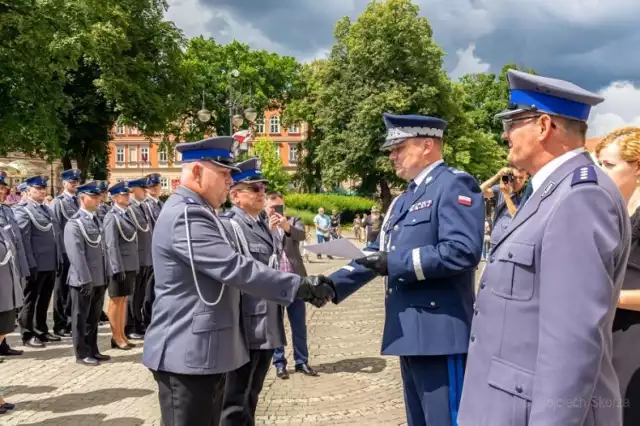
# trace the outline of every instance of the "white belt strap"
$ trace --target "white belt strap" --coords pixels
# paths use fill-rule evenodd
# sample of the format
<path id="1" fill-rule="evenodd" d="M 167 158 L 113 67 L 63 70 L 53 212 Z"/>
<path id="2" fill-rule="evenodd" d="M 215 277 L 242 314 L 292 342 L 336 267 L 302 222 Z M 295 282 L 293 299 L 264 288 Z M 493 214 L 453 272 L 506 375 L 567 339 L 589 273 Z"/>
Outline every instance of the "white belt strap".
<path id="1" fill-rule="evenodd" d="M 30 220 L 35 227 L 40 231 L 43 232 L 47 232 L 53 229 L 53 221 L 51 222 L 47 225 L 42 225 L 38 222 L 33 214 L 27 206 L 24 206 L 24 210 L 27 214 L 29 216 Z"/>
<path id="2" fill-rule="evenodd" d="M 120 221 L 117 214 L 114 214 L 116 223 L 119 231 L 120 236 L 127 242 L 132 242 L 137 236 L 137 231 L 134 231 L 134 232 L 130 238 L 127 238 L 122 229 Z"/>
<path id="3" fill-rule="evenodd" d="M 100 233 L 98 236 L 95 240 L 90 239 L 82 222 L 80 219 L 71 219 L 74 220 L 78 223 L 82 235 L 89 246 L 95 248 L 99 246 L 101 244 L 102 240 L 102 236 Z"/>
<path id="4" fill-rule="evenodd" d="M 386 226 L 392 215 L 391 213 L 397 201 L 402 195 L 401 195 L 393 199 L 388 210 L 389 214 L 384 217 L 380 234 L 380 238 L 379 251 L 388 251 L 386 246 L 388 242 L 386 241 L 387 235 L 386 230 Z"/>
<path id="5" fill-rule="evenodd" d="M 234 231 L 234 233 L 241 249 L 241 250 L 245 256 L 254 259 L 249 249 L 247 240 L 241 227 L 235 220 L 231 219 L 230 218 L 230 222 Z M 278 258 L 275 252 L 269 258 L 268 266 L 274 269 L 278 269 Z"/>

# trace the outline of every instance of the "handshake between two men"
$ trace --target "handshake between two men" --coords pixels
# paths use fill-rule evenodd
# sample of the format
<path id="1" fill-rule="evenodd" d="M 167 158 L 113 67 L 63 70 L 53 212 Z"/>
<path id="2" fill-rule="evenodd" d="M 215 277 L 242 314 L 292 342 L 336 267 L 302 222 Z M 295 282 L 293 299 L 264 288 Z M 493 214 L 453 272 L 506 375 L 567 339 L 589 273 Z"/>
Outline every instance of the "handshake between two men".
<path id="1" fill-rule="evenodd" d="M 331 279 L 322 275 L 312 276 L 303 277 L 297 293 L 297 298 L 310 303 L 319 308 L 324 306 L 327 302 L 333 300 L 336 295 L 335 285 Z M 358 264 L 374 271 L 379 275 L 384 276 L 388 275 L 387 260 L 387 252 L 377 252 L 367 256 L 353 261 Z"/>

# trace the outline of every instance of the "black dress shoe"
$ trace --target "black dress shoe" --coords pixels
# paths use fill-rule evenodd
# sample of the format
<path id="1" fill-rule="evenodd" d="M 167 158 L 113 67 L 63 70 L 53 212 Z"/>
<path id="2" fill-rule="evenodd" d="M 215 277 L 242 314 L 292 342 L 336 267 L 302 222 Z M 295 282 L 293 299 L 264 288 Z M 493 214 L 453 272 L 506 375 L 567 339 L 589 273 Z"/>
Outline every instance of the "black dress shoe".
<path id="1" fill-rule="evenodd" d="M 99 365 L 99 361 L 95 358 L 91 357 L 85 357 L 87 358 L 78 359 L 77 358 L 76 363 L 88 366 L 97 366 Z"/>
<path id="2" fill-rule="evenodd" d="M 277 368 L 276 371 L 276 376 L 281 379 L 289 379 L 289 374 L 285 366 L 281 368 Z"/>
<path id="3" fill-rule="evenodd" d="M 45 348 L 45 344 L 37 337 L 33 337 L 28 340 L 24 342 L 24 346 L 35 348 Z"/>
<path id="4" fill-rule="evenodd" d="M 61 340 L 61 338 L 52 334 L 48 332 L 39 336 L 40 340 L 44 342 L 60 342 Z"/>
<path id="5" fill-rule="evenodd" d="M 312 376 L 317 376 L 318 374 L 317 372 L 310 367 L 307 363 L 303 363 L 295 366 L 295 371 L 298 372 L 305 374 L 303 375 Z"/>
<path id="6" fill-rule="evenodd" d="M 114 339 L 111 339 L 111 348 L 114 349 L 126 350 L 130 350 L 133 348 L 126 343 L 122 346 L 117 343 Z"/>
<path id="7" fill-rule="evenodd" d="M 7 409 L 0 407 L 0 414 L 5 414 L 7 411 Z"/>
<path id="8" fill-rule="evenodd" d="M 5 356 L 18 356 L 23 354 L 25 352 L 24 351 L 11 348 L 7 348 L 3 350 L 0 350 L 0 355 Z"/>
<path id="9" fill-rule="evenodd" d="M 133 340 L 144 340 L 144 335 L 137 333 L 133 332 L 135 333 L 130 333 L 126 335 L 127 338 Z"/>
<path id="10" fill-rule="evenodd" d="M 59 336 L 57 337 L 64 338 L 71 337 L 71 333 L 67 331 L 61 330 L 63 331 L 58 330 L 60 331 L 54 331 L 54 335 Z"/>
<path id="11" fill-rule="evenodd" d="M 5 409 L 8 410 L 13 410 L 15 408 L 15 404 L 5 402 L 5 403 L 0 406 L 0 407 Z"/>
<path id="12" fill-rule="evenodd" d="M 98 353 L 93 356 L 93 357 L 99 361 L 107 361 L 111 360 L 111 357 L 107 355 L 104 355 L 100 353 Z"/>

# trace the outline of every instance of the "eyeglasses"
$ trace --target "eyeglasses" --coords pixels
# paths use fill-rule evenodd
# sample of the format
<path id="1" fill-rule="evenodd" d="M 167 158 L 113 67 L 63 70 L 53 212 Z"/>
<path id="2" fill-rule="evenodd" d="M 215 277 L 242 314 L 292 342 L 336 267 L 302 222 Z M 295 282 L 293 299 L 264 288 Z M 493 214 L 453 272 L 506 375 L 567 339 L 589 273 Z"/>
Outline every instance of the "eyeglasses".
<path id="1" fill-rule="evenodd" d="M 508 119 L 502 120 L 503 130 L 504 133 L 509 133 L 512 129 L 514 124 L 518 122 L 525 121 L 533 120 L 538 118 L 540 116 L 538 115 L 533 115 L 531 116 L 525 116 Z"/>
<path id="2" fill-rule="evenodd" d="M 255 193 L 266 192 L 267 187 L 263 184 L 252 184 L 241 190 L 241 191 L 246 192 L 251 192 Z"/>

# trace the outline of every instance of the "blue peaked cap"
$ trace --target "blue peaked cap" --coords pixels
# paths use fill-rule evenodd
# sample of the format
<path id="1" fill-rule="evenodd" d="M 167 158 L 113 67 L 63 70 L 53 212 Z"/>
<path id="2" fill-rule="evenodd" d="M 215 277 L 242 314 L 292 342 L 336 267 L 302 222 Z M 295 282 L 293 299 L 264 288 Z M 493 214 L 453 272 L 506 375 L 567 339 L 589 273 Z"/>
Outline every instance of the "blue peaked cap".
<path id="1" fill-rule="evenodd" d="M 117 183 L 108 188 L 108 190 L 111 195 L 115 195 L 123 193 L 129 193 L 128 183 L 127 181 L 124 181 Z"/>
<path id="2" fill-rule="evenodd" d="M 100 191 L 103 192 L 107 191 L 108 186 L 108 182 L 106 181 L 100 181 L 99 184 Z"/>
<path id="3" fill-rule="evenodd" d="M 209 161 L 223 167 L 238 171 L 233 162 L 240 142 L 230 136 L 219 136 L 195 142 L 180 143 L 176 146 L 176 150 L 182 154 L 182 162 L 205 161 Z"/>
<path id="4" fill-rule="evenodd" d="M 25 181 L 17 186 L 17 191 L 22 192 L 26 191 L 28 187 L 27 183 Z"/>
<path id="5" fill-rule="evenodd" d="M 252 158 L 236 164 L 236 167 L 241 171 L 232 175 L 235 184 L 244 183 L 267 182 L 269 181 L 263 177 L 261 170 L 261 160 L 253 156 Z"/>
<path id="6" fill-rule="evenodd" d="M 101 190 L 101 182 L 95 181 L 91 181 L 77 187 L 77 194 L 79 194 L 100 195 L 102 191 Z"/>
<path id="7" fill-rule="evenodd" d="M 588 120 L 591 108 L 604 101 L 604 98 L 567 81 L 535 75 L 515 70 L 508 70 L 507 75 L 510 91 L 510 102 L 507 110 L 496 115 L 495 118 L 504 120 L 523 112 L 539 112 L 563 117 L 584 122 Z"/>
<path id="8" fill-rule="evenodd" d="M 46 187 L 48 184 L 48 179 L 46 176 L 42 175 L 37 175 L 39 176 L 35 176 L 28 178 L 27 178 L 25 182 L 27 186 L 42 186 Z"/>
<path id="9" fill-rule="evenodd" d="M 415 115 L 395 115 L 384 113 L 383 118 L 387 131 L 386 137 L 381 149 L 388 149 L 395 145 L 402 143 L 408 138 L 419 137 L 442 139 L 447 125 L 447 121 L 434 117 Z"/>
<path id="10" fill-rule="evenodd" d="M 148 187 L 160 184 L 161 182 L 161 175 L 157 173 L 155 173 L 147 175 L 146 180 L 147 180 L 146 185 Z"/>
<path id="11" fill-rule="evenodd" d="M 61 178 L 64 180 L 80 180 L 81 178 L 81 171 L 77 169 L 71 169 L 61 172 Z"/>
<path id="12" fill-rule="evenodd" d="M 6 180 L 5 180 L 7 176 L 6 172 L 2 171 L 0 171 L 0 185 L 7 185 Z"/>
<path id="13" fill-rule="evenodd" d="M 147 179 L 145 176 L 144 178 L 140 178 L 135 180 L 132 180 L 128 181 L 128 187 L 131 188 L 145 188 L 147 184 Z"/>

